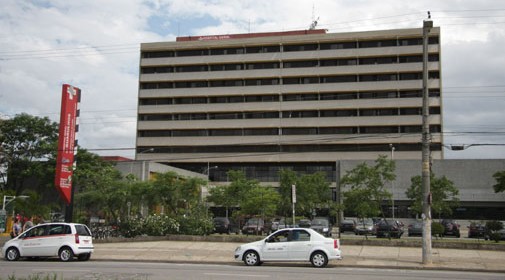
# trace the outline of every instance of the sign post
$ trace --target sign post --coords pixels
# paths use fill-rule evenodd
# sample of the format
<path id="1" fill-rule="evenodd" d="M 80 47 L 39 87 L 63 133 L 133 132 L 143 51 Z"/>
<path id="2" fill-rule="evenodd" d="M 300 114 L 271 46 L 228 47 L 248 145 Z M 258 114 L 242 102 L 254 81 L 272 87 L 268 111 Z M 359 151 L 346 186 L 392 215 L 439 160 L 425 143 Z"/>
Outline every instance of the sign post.
<path id="1" fill-rule="evenodd" d="M 292 220 L 293 228 L 295 225 L 295 212 L 296 196 L 296 185 L 293 184 L 292 187 Z"/>
<path id="2" fill-rule="evenodd" d="M 81 93 L 80 89 L 67 84 L 64 84 L 62 88 L 62 95 L 59 132 L 58 149 L 56 166 L 55 185 L 64 201 L 67 205 L 65 220 L 67 222 L 72 222 L 73 202 L 73 198 L 72 177 L 75 166 L 74 158 L 77 151 L 77 142 L 76 137 L 78 129 L 78 125 L 77 121 L 79 114 L 78 106 L 80 101 Z"/>

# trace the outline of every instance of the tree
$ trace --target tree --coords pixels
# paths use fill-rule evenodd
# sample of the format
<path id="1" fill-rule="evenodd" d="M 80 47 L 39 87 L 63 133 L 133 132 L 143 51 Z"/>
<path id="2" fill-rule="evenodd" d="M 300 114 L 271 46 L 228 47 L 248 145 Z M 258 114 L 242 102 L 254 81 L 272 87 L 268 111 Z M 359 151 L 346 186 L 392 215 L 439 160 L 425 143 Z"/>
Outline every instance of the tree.
<path id="1" fill-rule="evenodd" d="M 331 193 L 330 184 L 326 179 L 325 173 L 321 172 L 317 172 L 312 174 L 297 175 L 293 170 L 284 169 L 280 171 L 280 183 L 279 192 L 281 197 L 281 201 L 279 205 L 279 214 L 286 217 L 290 216 L 292 209 L 292 203 L 291 186 L 296 184 L 296 213 L 300 214 L 306 217 L 312 216 L 315 209 L 325 207 L 329 207 L 329 202 L 331 199 Z"/>
<path id="2" fill-rule="evenodd" d="M 243 201 L 241 204 L 241 211 L 243 214 L 254 215 L 260 215 L 263 217 L 271 217 L 275 215 L 280 198 L 279 193 L 271 187 L 266 187 L 256 186 L 249 190 L 247 195 L 248 199 Z"/>
<path id="3" fill-rule="evenodd" d="M 197 178 L 184 178 L 172 171 L 157 174 L 152 184 L 153 185 L 152 194 L 155 201 L 166 207 L 168 212 L 177 216 L 182 211 L 187 212 L 200 203 L 201 190 L 201 186 L 206 184 L 205 180 Z"/>
<path id="4" fill-rule="evenodd" d="M 76 156 L 77 166 L 73 178 L 73 184 L 76 194 L 74 198 L 74 209 L 84 209 L 88 212 L 87 215 L 110 217 L 115 223 L 121 215 L 121 208 L 126 206 L 126 190 L 125 183 L 122 179 L 121 173 L 115 169 L 113 164 L 105 161 L 95 154 L 90 153 L 83 149 L 79 149 Z"/>
<path id="5" fill-rule="evenodd" d="M 445 214 L 450 215 L 452 214 L 452 209 L 459 204 L 459 200 L 457 197 L 459 190 L 453 185 L 455 184 L 445 176 L 439 178 L 435 177 L 435 174 L 431 173 L 430 184 L 431 196 L 432 200 L 431 207 L 435 213 L 441 216 Z M 411 178 L 411 185 L 406 192 L 406 196 L 413 201 L 411 207 L 412 211 L 419 214 L 422 213 L 422 200 L 423 202 L 422 180 L 421 176 L 416 176 Z"/>
<path id="6" fill-rule="evenodd" d="M 495 193 L 496 193 L 505 191 L 505 171 L 500 171 L 502 172 L 496 172 L 493 176 L 497 182 L 498 183 L 493 186 Z"/>
<path id="7" fill-rule="evenodd" d="M 388 201 L 392 198 L 392 194 L 385 189 L 396 177 L 395 172 L 395 162 L 387 159 L 386 156 L 381 155 L 375 162 L 375 166 L 370 166 L 365 162 L 361 163 L 353 169 L 347 172 L 341 180 L 341 185 L 350 187 L 350 190 L 343 192 L 344 196 L 344 205 L 345 209 L 352 211 L 360 218 L 367 218 L 375 216 L 379 214 L 385 219 L 385 215 L 381 206 L 384 200 Z"/>
<path id="8" fill-rule="evenodd" d="M 49 185 L 53 186 L 54 174 L 54 161 L 57 144 L 58 134 L 58 124 L 50 121 L 47 117 L 42 118 L 33 116 L 26 114 L 20 114 L 11 119 L 0 122 L 0 186 L 7 189 L 14 190 L 16 195 L 20 195 L 29 186 L 36 191 L 40 191 Z M 35 187 L 33 180 L 28 182 L 30 178 L 37 178 Z"/>

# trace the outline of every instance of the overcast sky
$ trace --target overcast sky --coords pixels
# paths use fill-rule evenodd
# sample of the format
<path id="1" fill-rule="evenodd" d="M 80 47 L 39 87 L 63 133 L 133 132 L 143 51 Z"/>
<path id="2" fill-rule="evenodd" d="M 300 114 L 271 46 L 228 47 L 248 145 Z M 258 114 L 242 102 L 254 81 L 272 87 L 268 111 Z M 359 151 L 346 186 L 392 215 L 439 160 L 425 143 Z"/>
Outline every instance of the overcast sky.
<path id="1" fill-rule="evenodd" d="M 61 84 L 68 83 L 81 88 L 82 92 L 79 145 L 101 155 L 120 155 L 130 157 L 134 155 L 138 85 L 139 46 L 142 42 L 174 41 L 176 36 L 203 35 L 279 31 L 307 29 L 313 20 L 318 18 L 318 28 L 326 28 L 330 33 L 420 27 L 430 10 L 434 26 L 441 26 L 444 135 L 445 143 L 449 145 L 504 144 L 476 146 L 457 152 L 446 149 L 446 158 L 505 158 L 505 2 L 497 0 L 464 1 L 448 0 L 371 1 L 359 0 L 311 0 L 225 0 L 201 1 L 193 0 L 34 0 L 0 0 L 0 115 L 11 117 L 21 113 L 47 117 L 59 123 Z"/>

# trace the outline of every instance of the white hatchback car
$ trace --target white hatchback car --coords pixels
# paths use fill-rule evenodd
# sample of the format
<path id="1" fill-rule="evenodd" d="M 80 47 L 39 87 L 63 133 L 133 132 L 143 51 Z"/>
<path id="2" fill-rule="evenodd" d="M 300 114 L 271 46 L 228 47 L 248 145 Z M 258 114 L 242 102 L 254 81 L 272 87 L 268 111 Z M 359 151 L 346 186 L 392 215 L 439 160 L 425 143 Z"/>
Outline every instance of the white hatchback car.
<path id="1" fill-rule="evenodd" d="M 289 228 L 276 231 L 264 239 L 237 247 L 235 251 L 235 260 L 242 261 L 248 266 L 259 265 L 265 261 L 276 261 L 280 262 L 291 261 L 310 261 L 314 267 L 325 267 L 329 260 L 335 260 L 342 259 L 339 240 L 325 237 L 312 229 L 308 228 Z"/>
<path id="2" fill-rule="evenodd" d="M 94 249 L 93 245 L 91 232 L 86 225 L 73 223 L 47 223 L 35 226 L 29 229 L 18 236 L 6 242 L 2 248 L 2 256 L 9 261 L 14 261 L 26 257 L 58 257 L 62 261 L 70 261 L 76 256 L 78 260 L 85 261 L 89 259 Z"/>

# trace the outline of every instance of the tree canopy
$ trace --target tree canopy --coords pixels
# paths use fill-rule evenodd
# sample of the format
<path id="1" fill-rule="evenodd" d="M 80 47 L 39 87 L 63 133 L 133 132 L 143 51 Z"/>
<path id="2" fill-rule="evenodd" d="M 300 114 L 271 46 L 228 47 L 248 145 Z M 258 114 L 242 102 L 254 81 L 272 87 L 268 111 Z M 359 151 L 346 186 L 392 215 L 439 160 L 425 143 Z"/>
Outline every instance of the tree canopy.
<path id="1" fill-rule="evenodd" d="M 54 162 L 56 151 L 58 135 L 58 124 L 50 121 L 47 117 L 38 117 L 25 114 L 20 114 L 11 119 L 0 121 L 0 151 L 2 155 L 0 158 L 0 187 L 6 189 L 13 190 L 16 195 L 22 194 L 28 184 L 37 190 L 45 188 L 54 181 L 54 165 L 48 164 L 48 162 Z M 34 186 L 34 181 L 27 182 L 31 178 L 37 178 L 37 182 L 38 186 Z"/>
<path id="2" fill-rule="evenodd" d="M 358 165 L 353 169 L 346 173 L 341 180 L 341 185 L 351 187 L 348 191 L 343 192 L 344 196 L 344 208 L 353 212 L 360 218 L 364 218 L 376 216 L 380 214 L 385 217 L 384 213 L 381 206 L 384 201 L 388 201 L 392 198 L 392 194 L 385 189 L 396 177 L 395 172 L 395 162 L 390 160 L 385 156 L 379 156 L 374 166 L 370 166 L 365 162 Z"/>
<path id="3" fill-rule="evenodd" d="M 450 215 L 452 214 L 452 209 L 459 204 L 459 200 L 457 197 L 460 191 L 453 185 L 455 184 L 445 176 L 440 177 L 436 177 L 435 174 L 431 173 L 430 184 L 430 189 L 432 196 L 432 202 L 431 207 L 436 215 L 442 216 L 443 214 Z M 422 176 L 416 176 L 411 178 L 411 185 L 406 192 L 406 196 L 414 202 L 411 206 L 412 211 L 419 214 L 422 213 L 422 203 L 423 199 L 422 182 Z"/>
<path id="4" fill-rule="evenodd" d="M 497 184 L 493 185 L 493 188 L 495 192 L 496 193 L 505 191 L 505 171 L 500 171 L 502 172 L 496 172 L 493 176 L 494 178 L 497 182 Z"/>

